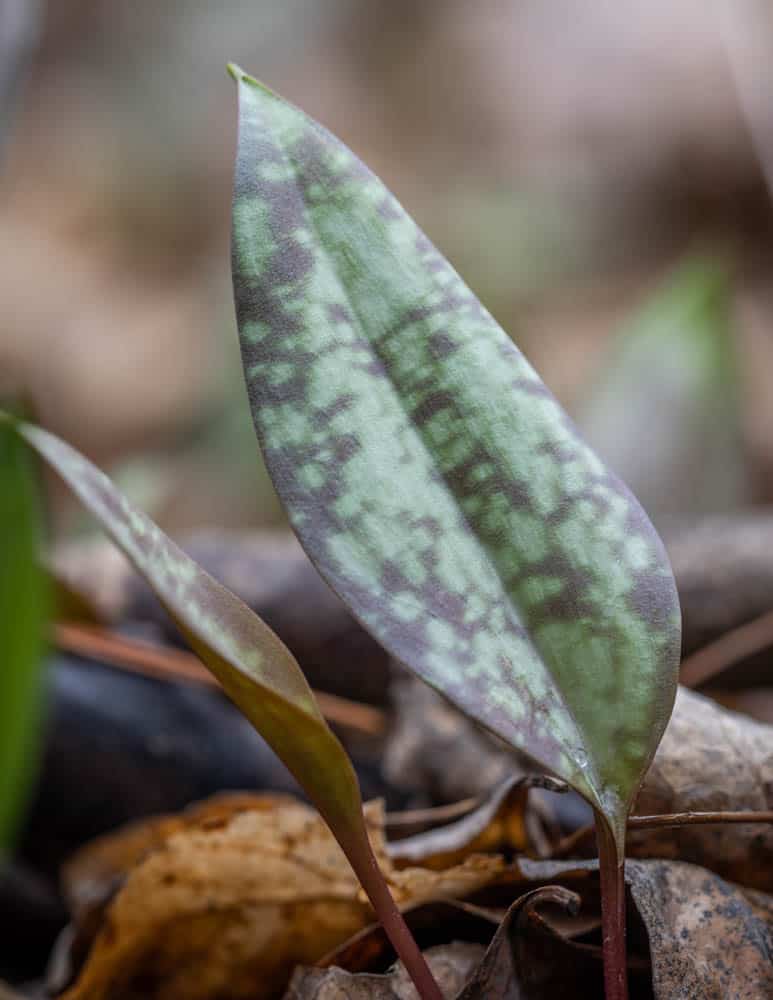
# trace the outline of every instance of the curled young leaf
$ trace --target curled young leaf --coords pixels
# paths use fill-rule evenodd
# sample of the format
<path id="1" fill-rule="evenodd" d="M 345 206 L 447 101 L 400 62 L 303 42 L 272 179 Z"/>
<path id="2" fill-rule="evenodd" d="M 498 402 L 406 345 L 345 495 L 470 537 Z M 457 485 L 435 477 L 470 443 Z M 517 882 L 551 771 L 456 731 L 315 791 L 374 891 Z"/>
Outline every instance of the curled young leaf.
<path id="1" fill-rule="evenodd" d="M 386 648 L 467 713 L 583 793 L 611 824 L 619 846 L 627 808 L 665 727 L 673 703 L 679 648 L 679 612 L 673 578 L 661 542 L 636 500 L 592 452 L 522 355 L 380 181 L 335 136 L 233 66 L 240 92 L 240 127 L 233 210 L 234 285 L 244 367 L 253 415 L 269 471 L 303 545 L 329 583 Z"/>

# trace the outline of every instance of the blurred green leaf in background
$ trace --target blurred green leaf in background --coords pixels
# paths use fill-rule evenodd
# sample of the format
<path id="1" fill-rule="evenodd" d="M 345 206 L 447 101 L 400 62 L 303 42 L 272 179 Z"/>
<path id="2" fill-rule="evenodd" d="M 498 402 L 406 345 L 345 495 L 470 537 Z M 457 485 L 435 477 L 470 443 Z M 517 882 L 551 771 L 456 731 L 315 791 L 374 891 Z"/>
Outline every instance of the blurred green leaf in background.
<path id="1" fill-rule="evenodd" d="M 10 426 L 0 424 L 0 852 L 7 850 L 14 837 L 37 765 L 42 709 L 43 666 L 49 601 L 47 583 L 40 566 L 38 549 L 41 539 L 41 507 L 34 466 L 29 451 Z"/>
<path id="2" fill-rule="evenodd" d="M 735 509 L 748 500 L 748 477 L 741 445 L 739 375 L 730 310 L 730 284 L 726 268 L 716 259 L 697 255 L 687 260 L 653 295 L 612 344 L 608 359 L 579 414 L 578 422 L 586 438 L 610 466 L 627 483 L 655 522 L 665 515 L 712 513 Z"/>

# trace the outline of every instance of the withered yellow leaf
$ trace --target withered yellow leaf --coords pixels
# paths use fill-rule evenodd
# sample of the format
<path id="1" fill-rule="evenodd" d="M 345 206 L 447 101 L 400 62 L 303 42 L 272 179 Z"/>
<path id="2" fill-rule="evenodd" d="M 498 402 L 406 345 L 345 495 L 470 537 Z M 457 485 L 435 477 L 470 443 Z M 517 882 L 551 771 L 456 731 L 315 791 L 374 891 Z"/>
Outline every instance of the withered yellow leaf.
<path id="1" fill-rule="evenodd" d="M 123 865 L 133 865 L 105 911 L 88 957 L 74 985 L 64 995 L 64 1000 L 212 1000 L 225 996 L 255 1000 L 280 995 L 295 964 L 311 964 L 375 918 L 353 872 L 323 821 L 310 807 L 290 799 L 242 795 L 215 801 L 176 819 L 157 819 L 148 826 L 144 843 L 140 827 L 99 842 L 76 858 L 68 872 L 69 895 L 83 914 L 107 887 L 121 879 Z M 472 855 L 456 866 L 439 872 L 416 868 L 394 871 L 385 851 L 383 807 L 378 802 L 366 806 L 366 819 L 374 852 L 400 906 L 407 907 L 431 898 L 463 896 L 501 877 L 507 868 L 501 858 Z"/>

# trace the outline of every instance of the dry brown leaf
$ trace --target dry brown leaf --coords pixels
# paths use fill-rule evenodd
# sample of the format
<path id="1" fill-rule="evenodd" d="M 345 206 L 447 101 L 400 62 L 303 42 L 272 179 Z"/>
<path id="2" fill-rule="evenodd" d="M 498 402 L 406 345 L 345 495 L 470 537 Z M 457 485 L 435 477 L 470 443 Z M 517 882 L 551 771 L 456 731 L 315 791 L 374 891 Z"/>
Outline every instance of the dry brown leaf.
<path id="1" fill-rule="evenodd" d="M 708 699 L 680 687 L 672 717 L 633 811 L 639 814 L 726 810 L 773 810 L 773 727 L 721 708 Z M 675 829 L 632 831 L 628 838 L 630 856 L 685 860 L 701 865 L 733 881 L 767 891 L 773 890 L 773 825 L 724 824 L 683 826 Z"/>
<path id="2" fill-rule="evenodd" d="M 398 870 L 387 868 L 385 872 L 393 895 L 401 907 L 413 906 L 428 900 L 439 899 L 462 899 L 481 888 L 499 881 L 511 881 L 512 873 L 501 857 L 497 855 L 470 854 L 460 863 L 450 868 L 438 871 L 421 867 L 414 867 Z"/>
<path id="3" fill-rule="evenodd" d="M 86 850 L 69 869 L 70 896 L 86 908 L 115 883 L 125 862 L 134 865 L 107 907 L 89 955 L 74 986 L 64 996 L 66 1000 L 198 1000 L 224 996 L 254 1000 L 280 994 L 295 963 L 311 963 L 373 920 L 372 912 L 347 861 L 325 825 L 312 809 L 294 800 L 241 796 L 206 804 L 178 820 L 154 820 L 143 843 L 140 829 L 98 843 L 92 862 Z M 430 898 L 465 895 L 504 876 L 505 865 L 501 858 L 472 855 L 457 867 L 439 873 L 417 868 L 393 871 L 385 851 L 383 810 L 380 803 L 370 803 L 366 811 L 373 847 L 401 906 L 413 905 Z"/>
<path id="4" fill-rule="evenodd" d="M 261 998 L 279 994 L 294 964 L 311 963 L 372 921 L 372 914 L 343 855 L 314 811 L 294 800 L 243 795 L 210 801 L 180 817 L 162 818 L 101 841 L 75 858 L 68 870 L 67 886 L 76 913 L 83 918 L 125 881 L 108 906 L 90 954 L 75 985 L 64 1000 L 205 1000 L 219 996 Z M 648 930 L 659 976 L 717 983 L 731 972 L 722 966 L 726 951 L 710 951 L 704 923 L 730 941 L 730 924 L 735 927 L 734 949 L 741 957 L 733 976 L 766 982 L 754 956 L 773 952 L 773 903 L 761 894 L 743 893 L 702 869 L 660 862 L 629 865 L 629 884 Z M 674 716 L 637 804 L 637 813 L 698 809 L 769 808 L 773 782 L 773 742 L 771 728 L 723 710 L 702 697 L 681 690 Z M 768 885 L 772 877 L 773 837 L 769 828 L 726 826 L 648 832 L 635 849 L 668 857 L 688 857 L 747 884 Z M 437 871 L 416 867 L 397 871 L 386 855 L 381 807 L 371 803 L 367 812 L 375 849 L 401 907 L 436 898 L 464 898 L 481 887 L 517 879 L 500 858 L 472 855 L 455 867 Z M 532 871 L 523 863 L 522 875 L 540 881 L 572 869 L 572 864 Z M 730 994 L 687 992 L 683 996 Z"/>
<path id="5" fill-rule="evenodd" d="M 626 863 L 626 886 L 647 937 L 654 1000 L 763 1000 L 773 995 L 773 896 L 737 886 L 700 867 L 682 862 L 633 860 Z M 521 865 L 524 875 L 538 882 L 560 882 L 582 896 L 582 912 L 598 904 L 598 867 L 596 861 L 540 862 L 524 861 Z M 638 936 L 633 920 L 629 935 L 629 980 L 636 966 L 631 963 Z"/>
<path id="6" fill-rule="evenodd" d="M 773 898 L 751 890 L 743 890 L 696 866 L 683 863 L 653 861 L 630 864 L 628 877 L 632 895 L 648 932 L 652 964 L 653 990 L 656 1000 L 695 1000 L 702 998 L 761 1000 L 773 996 Z"/>
<path id="7" fill-rule="evenodd" d="M 357 881 L 326 829 L 311 810 L 295 802 L 278 807 L 237 812 L 174 831 L 133 868 L 108 908 L 87 961 L 74 987 L 65 994 L 68 1000 L 100 1000 L 104 998 L 204 998 L 222 995 L 227 986 L 230 997 L 269 996 L 281 989 L 295 960 L 310 961 L 370 920 L 370 910 L 359 898 Z M 101 855 L 106 856 L 106 842 L 101 842 Z M 161 833 L 156 822 L 153 835 Z"/>
<path id="8" fill-rule="evenodd" d="M 559 912 L 575 912 L 579 899 L 575 894 L 561 887 L 552 886 L 534 889 L 518 896 L 500 922 L 474 907 L 459 907 L 459 915 L 447 914 L 450 933 L 471 932 L 472 938 L 454 939 L 423 950 L 440 980 L 441 989 L 447 1000 L 545 1000 L 557 994 L 544 992 L 545 987 L 570 987 L 572 997 L 578 1000 L 595 1000 L 600 994 L 600 956 L 587 957 L 581 948 L 567 941 L 540 920 L 538 908 L 547 904 Z M 384 960 L 378 945 L 383 936 L 375 928 L 354 947 L 346 946 L 324 963 L 329 968 L 297 970 L 284 1000 L 414 1000 L 418 996 L 399 963 L 383 974 L 362 970 L 362 959 L 371 956 L 371 967 Z M 419 943 L 430 927 L 427 923 L 430 914 L 418 910 L 405 915 Z M 442 919 L 432 928 L 436 936 L 445 929 Z M 486 924 L 485 949 L 481 942 L 481 922 Z M 583 989 L 578 989 L 578 975 L 583 977 Z M 545 942 L 551 954 L 546 962 Z M 369 947 L 368 937 L 376 938 Z"/>
<path id="9" fill-rule="evenodd" d="M 683 654 L 688 655 L 768 611 L 771 606 L 771 589 L 773 585 L 773 518 L 765 508 L 756 510 L 747 509 L 740 513 L 711 515 L 697 518 L 679 519 L 665 533 L 665 542 L 676 580 L 684 619 Z"/>
<path id="10" fill-rule="evenodd" d="M 566 941 L 541 920 L 539 908 L 547 904 L 560 912 L 576 914 L 580 901 L 578 895 L 559 886 L 546 886 L 526 892 L 512 904 L 492 940 L 483 959 L 457 1000 L 546 1000 L 571 991 L 571 997 L 581 1000 L 593 995 L 598 979 L 598 962 L 595 969 L 581 949 Z"/>
<path id="11" fill-rule="evenodd" d="M 661 861 L 630 861 L 625 877 L 635 914 L 629 936 L 629 975 L 632 997 L 660 1000 L 693 1000 L 713 998 L 763 1000 L 773 994 L 773 897 L 733 885 L 712 873 L 688 863 Z M 600 940 L 587 937 L 588 918 L 599 910 L 597 862 L 524 862 L 520 863 L 521 883 L 512 887 L 514 895 L 529 890 L 515 901 L 460 994 L 446 993 L 461 1000 L 548 1000 L 565 995 L 582 1000 L 603 1000 Z M 391 991 L 394 980 L 379 975 L 315 972 L 297 973 L 287 1000 L 334 1000 L 341 996 L 385 1000 L 415 996 Z M 347 965 L 347 957 L 354 957 L 355 971 L 361 973 L 369 954 L 378 962 L 382 951 L 362 936 L 358 944 L 346 946 L 324 963 Z M 576 910 L 577 893 L 582 901 L 578 924 L 580 937 L 571 929 L 575 919 L 561 913 Z M 538 909 L 543 903 L 554 904 L 543 913 Z M 384 938 L 376 928 L 368 934 Z"/>
<path id="12" fill-rule="evenodd" d="M 61 879 L 65 901 L 76 922 L 84 918 L 87 912 L 108 902 L 122 883 L 130 870 L 152 851 L 161 847 L 175 833 L 200 825 L 207 827 L 215 826 L 241 812 L 251 810 L 273 810 L 285 804 L 297 804 L 291 796 L 242 793 L 223 793 L 192 805 L 180 813 L 153 816 L 128 824 L 116 831 L 95 839 L 74 854 L 63 867 Z"/>

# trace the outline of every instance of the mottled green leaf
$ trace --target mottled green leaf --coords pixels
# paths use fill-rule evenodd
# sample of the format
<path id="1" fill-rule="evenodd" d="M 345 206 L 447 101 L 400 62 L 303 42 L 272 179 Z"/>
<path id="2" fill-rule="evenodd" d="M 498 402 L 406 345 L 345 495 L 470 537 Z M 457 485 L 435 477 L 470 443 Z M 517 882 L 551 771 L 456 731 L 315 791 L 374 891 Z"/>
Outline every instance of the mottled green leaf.
<path id="1" fill-rule="evenodd" d="M 359 787 L 348 756 L 324 720 L 298 664 L 276 635 L 241 601 L 198 566 L 148 518 L 130 505 L 108 478 L 79 453 L 52 434 L 26 423 L 15 423 L 19 435 L 53 467 L 147 580 L 193 649 L 221 683 L 225 691 L 278 754 L 339 837 L 362 825 Z M 8 429 L 0 413 L 0 428 Z"/>
<path id="2" fill-rule="evenodd" d="M 275 486 L 309 555 L 352 610 L 389 650 L 469 714 L 578 789 L 610 819 L 619 838 L 624 813 L 665 727 L 673 703 L 679 647 L 678 605 L 672 574 L 659 539 L 637 502 L 592 452 L 521 354 L 379 180 L 335 136 L 234 67 L 240 94 L 240 128 L 233 211 L 234 285 L 245 373 L 256 427 Z"/>
<path id="3" fill-rule="evenodd" d="M 38 493 L 30 455 L 16 435 L 0 422 L 0 849 L 7 847 L 14 834 L 36 765 L 42 700 L 42 674 L 48 606 L 46 579 L 39 567 L 39 551 L 41 516 Z"/>
<path id="4" fill-rule="evenodd" d="M 700 513 L 734 509 L 748 500 L 748 479 L 744 465 L 741 438 L 738 375 L 730 316 L 729 282 L 724 268 L 715 260 L 699 257 L 688 260 L 660 287 L 612 342 L 600 378 L 593 384 L 579 414 L 580 428 L 604 460 L 628 483 L 652 518 L 671 514 Z"/>

